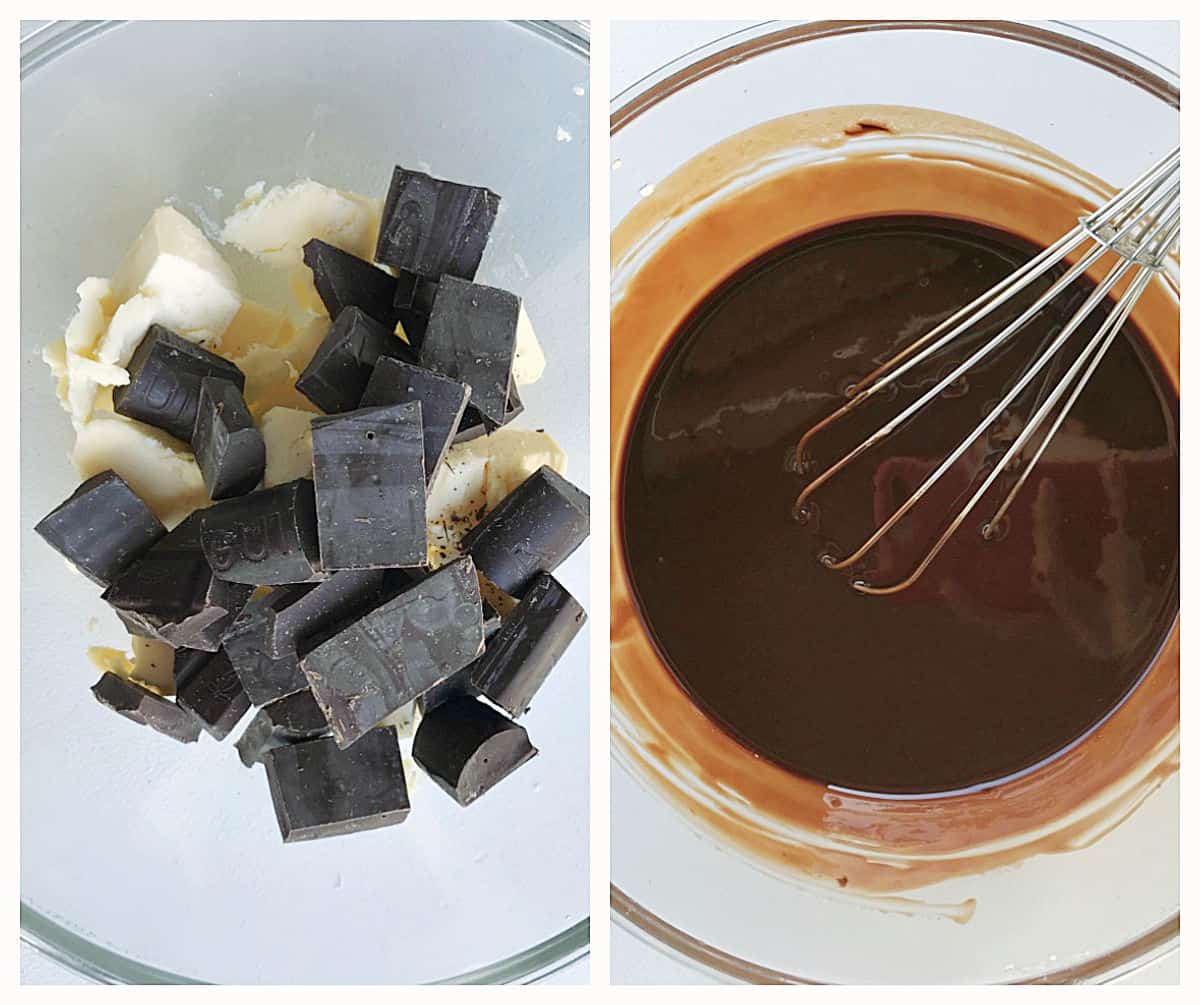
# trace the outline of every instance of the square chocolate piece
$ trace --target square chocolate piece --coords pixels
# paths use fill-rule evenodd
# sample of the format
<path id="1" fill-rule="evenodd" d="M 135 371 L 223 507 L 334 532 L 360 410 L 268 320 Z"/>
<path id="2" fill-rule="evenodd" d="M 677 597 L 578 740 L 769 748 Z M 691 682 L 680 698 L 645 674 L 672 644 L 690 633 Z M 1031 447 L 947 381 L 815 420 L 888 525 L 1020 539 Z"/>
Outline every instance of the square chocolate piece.
<path id="1" fill-rule="evenodd" d="M 279 828 L 285 843 L 349 834 L 400 823 L 407 817 L 410 807 L 396 731 L 391 727 L 373 730 L 350 749 L 339 749 L 332 739 L 324 737 L 276 747 L 263 755 Z"/>
<path id="2" fill-rule="evenodd" d="M 166 529 L 149 508 L 116 473 L 110 470 L 98 474 L 84 481 L 69 498 L 54 509 L 35 526 L 34 530 L 77 569 L 95 583 L 106 588 L 119 573 L 166 534 Z"/>
<path id="3" fill-rule="evenodd" d="M 428 557 L 425 514 L 424 444 L 421 403 L 416 401 L 314 419 L 311 425 L 318 532 L 322 567 L 331 570 L 413 567 L 425 565 Z"/>

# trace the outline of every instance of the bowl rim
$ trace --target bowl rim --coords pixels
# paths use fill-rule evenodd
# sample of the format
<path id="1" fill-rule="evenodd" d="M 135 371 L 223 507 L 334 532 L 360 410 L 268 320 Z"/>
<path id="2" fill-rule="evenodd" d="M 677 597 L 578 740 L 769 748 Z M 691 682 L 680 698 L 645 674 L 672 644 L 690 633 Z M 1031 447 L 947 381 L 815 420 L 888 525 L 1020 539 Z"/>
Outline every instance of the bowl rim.
<path id="1" fill-rule="evenodd" d="M 209 982 L 150 966 L 89 941 L 20 899 L 20 940 L 25 944 L 78 975 L 98 984 L 171 985 L 203 985 Z M 590 943 L 590 914 L 575 922 L 549 938 L 511 956 L 465 972 L 431 982 L 435 984 L 480 984 L 535 983 L 589 956 Z M 20 78 L 22 82 L 59 56 L 96 37 L 129 22 L 120 20 L 48 20 L 22 36 L 20 42 Z M 509 23 L 543 38 L 578 57 L 586 66 L 590 61 L 590 22 L 579 20 L 514 20 Z"/>
<path id="2" fill-rule="evenodd" d="M 653 70 L 610 99 L 610 138 L 673 94 L 729 66 L 781 48 L 808 41 L 870 32 L 904 30 L 936 30 L 988 36 L 1034 45 L 1089 64 L 1138 87 L 1178 110 L 1180 106 L 1180 77 L 1176 71 L 1126 45 L 1066 21 L 901 20 L 809 21 L 765 21 L 730 33 L 695 48 Z M 826 982 L 778 971 L 732 955 L 679 929 L 626 894 L 616 882 L 610 881 L 610 917 L 617 926 L 644 944 L 701 973 L 753 984 L 822 984 Z M 1053 984 L 1110 983 L 1144 968 L 1177 951 L 1180 943 L 1180 915 L 1178 910 L 1155 927 L 1102 954 L 1079 963 L 1015 983 Z"/>

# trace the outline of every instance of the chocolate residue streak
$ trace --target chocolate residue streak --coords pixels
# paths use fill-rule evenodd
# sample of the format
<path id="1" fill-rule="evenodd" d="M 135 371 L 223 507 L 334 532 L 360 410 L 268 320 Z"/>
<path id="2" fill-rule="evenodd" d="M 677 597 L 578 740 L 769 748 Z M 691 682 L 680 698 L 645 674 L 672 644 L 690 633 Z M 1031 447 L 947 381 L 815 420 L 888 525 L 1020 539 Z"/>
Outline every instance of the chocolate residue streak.
<path id="1" fill-rule="evenodd" d="M 753 753 L 699 710 L 660 659 L 635 610 L 621 546 L 620 487 L 614 480 L 612 503 L 612 658 L 613 740 L 620 760 L 705 829 L 767 869 L 888 910 L 939 914 L 968 921 L 974 902 L 948 905 L 895 896 L 944 880 L 1013 864 L 1035 854 L 1067 851 L 1093 843 L 1126 818 L 1178 769 L 1179 637 L 1177 621 L 1147 676 L 1111 716 L 1075 746 L 1023 775 L 965 794 L 897 799 L 833 790 Z M 684 166 L 635 207 L 613 234 L 612 466 L 620 472 L 638 400 L 672 334 L 716 287 L 751 261 L 798 235 L 853 219 L 887 214 L 946 215 L 1004 230 L 1045 247 L 1111 192 L 1102 182 L 1018 138 L 968 120 L 912 109 L 873 107 L 828 109 L 775 120 L 725 141 Z M 1132 316 L 1176 394 L 1179 380 L 1178 298 L 1172 281 L 1152 282 Z M 1033 505 L 1054 506 L 1052 496 L 1039 492 Z"/>

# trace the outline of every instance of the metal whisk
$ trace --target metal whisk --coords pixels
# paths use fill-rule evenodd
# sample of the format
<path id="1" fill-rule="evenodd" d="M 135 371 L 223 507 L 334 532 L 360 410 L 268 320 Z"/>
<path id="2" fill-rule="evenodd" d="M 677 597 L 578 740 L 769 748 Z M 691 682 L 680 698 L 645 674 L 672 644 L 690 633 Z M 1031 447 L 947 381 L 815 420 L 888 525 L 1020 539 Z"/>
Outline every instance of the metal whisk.
<path id="1" fill-rule="evenodd" d="M 980 532 L 990 539 L 1156 272 L 1161 270 L 1180 233 L 1180 153 L 1178 147 L 1120 193 L 1080 222 L 1075 228 L 988 291 L 887 360 L 846 392 L 849 400 L 805 432 L 795 449 L 796 469 L 802 469 L 808 444 L 818 433 L 855 410 L 965 334 L 1080 247 L 1086 246 L 1079 259 L 1012 321 L 924 393 L 815 478 L 799 493 L 793 512 L 802 517 L 809 497 L 864 453 L 881 442 L 1009 340 L 1107 252 L 1118 256 L 1113 267 L 1014 385 L 920 485 L 858 548 L 842 559 L 826 553 L 820 560 L 829 569 L 841 570 L 860 562 L 917 504 L 1046 367 L 1073 334 L 1125 276 L 1131 279 L 1109 314 L 998 461 L 906 579 L 892 585 L 874 586 L 858 579 L 852 588 L 869 595 L 889 595 L 908 588 L 922 575 L 995 482 L 1049 418 L 1049 426 L 1005 497 Z"/>

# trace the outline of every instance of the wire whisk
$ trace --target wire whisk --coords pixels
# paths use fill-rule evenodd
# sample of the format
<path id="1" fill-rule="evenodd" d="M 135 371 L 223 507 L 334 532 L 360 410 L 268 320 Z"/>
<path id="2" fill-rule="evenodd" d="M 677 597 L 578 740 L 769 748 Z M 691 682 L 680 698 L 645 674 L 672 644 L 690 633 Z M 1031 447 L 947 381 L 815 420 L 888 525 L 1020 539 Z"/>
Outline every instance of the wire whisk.
<path id="1" fill-rule="evenodd" d="M 1077 330 L 1124 278 L 1128 282 L 1116 303 L 1056 384 L 1036 407 L 1019 433 L 910 573 L 898 583 L 877 586 L 858 579 L 850 585 L 864 595 L 890 595 L 906 589 L 919 579 L 1002 474 L 1010 469 L 1039 429 L 1046 428 L 1013 484 L 980 531 L 987 540 L 997 536 L 997 528 L 1157 271 L 1161 270 L 1180 236 L 1180 153 L 1178 147 L 1104 205 L 1079 221 L 1075 228 L 983 294 L 887 360 L 846 391 L 847 401 L 806 431 L 794 449 L 797 469 L 802 470 L 813 438 L 884 391 L 977 326 L 1045 274 L 1065 264 L 1068 255 L 1083 247 L 1077 260 L 1013 320 L 860 443 L 812 479 L 796 499 L 792 513 L 802 518 L 812 495 L 870 449 L 878 445 L 1005 344 L 1108 252 L 1117 255 L 1115 264 L 1028 368 L 982 419 L 863 543 L 843 558 L 824 553 L 820 560 L 829 569 L 842 570 L 860 563 L 930 491 L 1050 363 Z"/>

